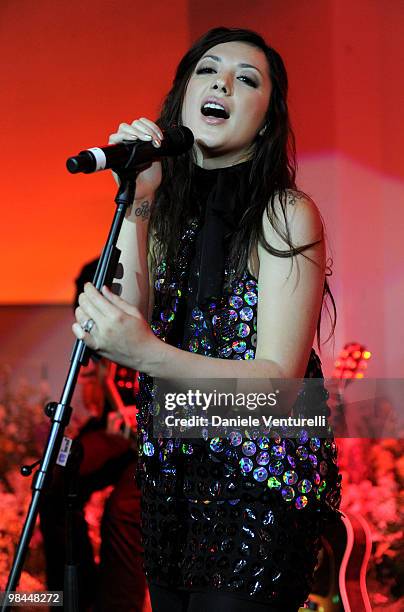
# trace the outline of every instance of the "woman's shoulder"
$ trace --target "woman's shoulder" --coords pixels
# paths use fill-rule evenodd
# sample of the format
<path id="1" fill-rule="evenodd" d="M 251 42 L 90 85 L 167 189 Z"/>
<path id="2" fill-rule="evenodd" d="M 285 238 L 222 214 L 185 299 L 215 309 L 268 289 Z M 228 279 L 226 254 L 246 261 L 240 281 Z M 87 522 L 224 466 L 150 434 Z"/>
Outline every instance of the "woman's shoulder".
<path id="1" fill-rule="evenodd" d="M 323 237 L 324 226 L 321 214 L 317 205 L 311 197 L 303 191 L 292 189 L 287 189 L 281 192 L 277 191 L 268 203 L 263 216 L 263 229 L 266 239 L 271 238 L 276 239 L 279 244 L 279 248 L 285 247 L 286 243 L 279 235 L 279 229 L 283 234 L 288 231 L 293 242 L 296 247 L 316 241 Z"/>
<path id="2" fill-rule="evenodd" d="M 297 210 L 303 211 L 316 212 L 320 214 L 318 206 L 310 195 L 301 190 L 289 188 L 281 191 L 275 191 L 273 198 L 270 199 L 268 203 L 267 209 L 273 206 L 277 212 L 281 211 L 284 207 L 290 214 Z"/>

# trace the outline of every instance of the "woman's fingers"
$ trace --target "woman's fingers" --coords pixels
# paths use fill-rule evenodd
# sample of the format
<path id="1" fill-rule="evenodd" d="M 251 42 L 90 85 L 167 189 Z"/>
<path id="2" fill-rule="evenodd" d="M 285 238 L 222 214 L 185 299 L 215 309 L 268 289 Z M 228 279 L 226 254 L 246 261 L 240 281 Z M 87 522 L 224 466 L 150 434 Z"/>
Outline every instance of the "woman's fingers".
<path id="1" fill-rule="evenodd" d="M 136 132 L 131 125 L 125 123 L 121 123 L 118 128 L 117 132 L 110 135 L 109 140 L 109 144 L 118 144 L 124 140 L 136 139 L 138 136 Z"/>
<path id="2" fill-rule="evenodd" d="M 103 311 L 100 307 L 96 305 L 94 299 L 85 293 L 80 294 L 78 302 L 82 310 L 86 316 L 86 319 L 91 318 L 95 320 L 99 320 L 103 319 L 105 315 Z"/>
<path id="3" fill-rule="evenodd" d="M 134 131 L 138 138 L 142 140 L 151 141 L 153 145 L 157 147 L 161 145 L 161 140 L 159 135 L 147 124 L 141 120 L 136 120 L 132 125 Z"/>
<path id="4" fill-rule="evenodd" d="M 72 325 L 72 329 L 75 336 L 79 339 L 84 339 L 85 335 L 89 333 L 87 332 L 85 332 L 82 327 L 80 323 L 76 322 Z"/>
<path id="5" fill-rule="evenodd" d="M 95 351 L 98 350 L 97 342 L 96 341 L 94 335 L 84 330 L 79 323 L 75 322 L 72 326 L 72 330 L 77 339 L 83 340 L 88 347 Z"/>
<path id="6" fill-rule="evenodd" d="M 84 289 L 84 293 L 80 294 L 79 299 L 79 306 L 75 312 L 77 320 L 81 323 L 91 318 L 102 323 L 104 319 L 116 319 L 123 312 L 132 316 L 141 316 L 139 310 L 135 307 L 122 299 L 105 286 L 102 289 L 102 294 L 96 289 L 92 283 L 86 283 Z"/>
<path id="7" fill-rule="evenodd" d="M 135 307 L 124 300 L 114 293 L 107 287 L 103 285 L 102 289 L 102 293 L 106 299 L 118 308 L 128 314 L 132 316 L 140 316 L 140 311 Z"/>
<path id="8" fill-rule="evenodd" d="M 109 140 L 109 144 L 118 144 L 125 140 L 135 140 L 152 141 L 154 146 L 160 146 L 164 136 L 161 129 L 153 122 L 146 118 L 143 117 L 134 121 L 130 124 L 125 123 L 121 123 L 117 132 L 110 135 Z"/>
<path id="9" fill-rule="evenodd" d="M 82 327 L 84 324 L 90 317 L 83 309 L 83 308 L 79 306 L 75 310 L 75 314 L 76 320 Z"/>
<path id="10" fill-rule="evenodd" d="M 138 139 L 148 141 L 152 141 L 153 135 L 148 133 L 148 132 L 143 126 L 139 125 L 131 125 L 124 123 L 119 125 L 118 132 L 110 135 L 109 140 L 109 144 L 118 144 L 126 140 L 136 140 Z"/>
<path id="11" fill-rule="evenodd" d="M 93 284 L 88 282 L 84 287 L 84 293 L 81 294 L 79 298 L 79 303 L 90 316 L 92 318 L 99 316 L 102 318 L 114 319 L 119 315 L 119 311 L 116 306 L 112 304 L 110 300 L 106 299 L 94 286 Z"/>
<path id="12" fill-rule="evenodd" d="M 164 137 L 162 130 L 156 124 L 150 120 L 143 117 L 138 120 L 132 123 L 132 126 L 138 127 L 139 129 L 143 130 L 148 134 L 152 136 L 154 142 L 161 144 Z"/>
<path id="13" fill-rule="evenodd" d="M 157 124 L 150 120 L 144 117 L 142 117 L 137 121 L 144 124 L 150 130 L 161 140 L 165 137 L 164 136 L 163 132 L 159 126 Z"/>
<path id="14" fill-rule="evenodd" d="M 75 309 L 76 321 L 72 327 L 74 333 L 77 338 L 85 341 L 86 345 L 95 350 L 98 348 L 94 335 L 96 331 L 97 327 L 96 321 L 94 320 L 89 311 L 87 311 L 80 306 Z M 91 328 L 89 331 L 84 328 L 85 324 L 90 320 L 91 318 L 94 322 Z"/>

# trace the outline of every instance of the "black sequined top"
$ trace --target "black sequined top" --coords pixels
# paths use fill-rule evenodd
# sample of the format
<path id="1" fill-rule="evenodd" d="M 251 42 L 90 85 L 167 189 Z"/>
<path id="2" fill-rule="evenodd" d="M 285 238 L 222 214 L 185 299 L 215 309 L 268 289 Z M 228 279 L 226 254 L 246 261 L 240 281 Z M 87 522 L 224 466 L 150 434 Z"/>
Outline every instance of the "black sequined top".
<path id="1" fill-rule="evenodd" d="M 196 440 L 181 438 L 165 438 L 152 434 L 153 406 L 153 379 L 141 373 L 138 402 L 139 458 L 139 477 L 142 482 L 151 484 L 161 494 L 191 500 L 209 501 L 251 499 L 269 500 L 274 504 L 299 510 L 336 510 L 340 501 L 340 479 L 336 462 L 337 452 L 330 430 L 327 438 L 311 437 L 304 428 L 295 439 L 282 436 L 282 430 L 255 433 L 250 431 L 233 430 L 227 436 Z M 202 259 L 210 238 L 205 232 L 209 211 L 202 210 L 200 215 L 184 227 L 176 261 L 168 281 L 166 261 L 162 261 L 155 272 L 155 302 L 151 323 L 152 330 L 161 340 L 188 351 L 211 357 L 242 360 L 254 359 L 257 339 L 257 309 L 259 301 L 259 282 L 246 269 L 242 276 L 231 283 L 228 290 L 223 289 L 230 273 L 227 263 L 225 246 L 220 295 L 206 300 L 206 284 L 209 292 L 218 283 L 199 279 L 206 273 Z M 305 375 L 306 379 L 320 379 L 319 384 L 300 391 L 293 414 L 307 416 L 314 407 L 316 414 L 328 415 L 328 393 L 322 383 L 323 376 L 320 359 L 312 348 Z M 205 203 L 216 181 L 218 172 L 199 169 L 194 180 L 194 193 L 202 193 Z M 236 172 L 245 179 L 249 169 L 249 164 L 240 164 Z M 228 245 L 236 225 L 232 228 L 225 224 L 225 237 Z M 231 176 L 233 187 L 240 193 L 240 188 Z M 202 286 L 205 295 L 199 300 Z"/>

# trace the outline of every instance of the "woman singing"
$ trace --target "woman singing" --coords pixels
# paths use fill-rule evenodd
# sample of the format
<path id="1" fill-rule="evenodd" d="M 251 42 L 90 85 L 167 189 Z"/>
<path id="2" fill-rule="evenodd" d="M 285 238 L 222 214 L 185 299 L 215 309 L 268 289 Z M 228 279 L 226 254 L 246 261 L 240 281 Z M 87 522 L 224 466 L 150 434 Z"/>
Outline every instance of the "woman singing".
<path id="1" fill-rule="evenodd" d="M 312 437 L 304 429 L 294 439 L 272 430 L 259 434 L 233 430 L 227 436 L 192 440 L 163 437 L 152 431 L 153 378 L 201 378 L 268 379 L 323 378 L 320 361 L 312 346 L 316 330 L 319 341 L 322 301 L 329 291 L 326 275 L 326 255 L 322 221 L 315 203 L 296 189 L 294 147 L 287 106 L 287 77 L 282 58 L 256 33 L 240 29 L 215 28 L 198 40 L 183 57 L 157 123 L 145 118 L 123 124 L 110 138 L 110 144 L 139 139 L 160 146 L 166 128 L 181 124 L 191 129 L 196 140 L 190 153 L 152 164 L 137 176 L 135 201 L 127 214 L 120 236 L 122 284 L 120 298 L 104 287 L 101 294 L 87 283 L 76 312 L 75 335 L 104 357 L 140 371 L 139 416 L 139 478 L 142 489 L 144 554 L 153 612 L 280 612 L 296 612 L 309 594 L 319 546 L 319 536 L 327 518 L 333 517 L 338 509 L 340 486 L 333 438 Z M 298 414 L 328 414 L 327 393 L 321 381 L 320 390 L 300 394 Z M 94 322 L 90 332 L 84 330 L 89 319 Z"/>

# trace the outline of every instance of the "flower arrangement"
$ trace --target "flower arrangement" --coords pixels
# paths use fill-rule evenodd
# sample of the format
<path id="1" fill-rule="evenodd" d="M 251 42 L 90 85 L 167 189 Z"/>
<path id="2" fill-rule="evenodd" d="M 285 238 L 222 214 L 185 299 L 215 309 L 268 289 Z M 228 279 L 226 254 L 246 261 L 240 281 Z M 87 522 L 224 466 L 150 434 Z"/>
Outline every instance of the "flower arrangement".
<path id="1" fill-rule="evenodd" d="M 403 453 L 404 441 L 400 439 L 352 439 L 339 440 L 340 458 L 340 465 L 343 472 L 343 504 L 342 509 L 360 513 L 367 521 L 371 529 L 373 544 L 372 553 L 369 563 L 367 581 L 373 610 L 394 610 L 396 605 L 398 610 L 404 609 L 404 540 L 403 536 L 404 494 L 403 486 L 404 476 L 404 458 Z"/>
<path id="2" fill-rule="evenodd" d="M 343 509 L 361 513 L 367 520 L 372 531 L 373 549 L 368 570 L 368 587 L 374 611 L 383 610 L 400 610 L 404 608 L 404 543 L 402 522 L 404 494 L 403 488 L 404 470 L 403 441 L 396 439 L 340 439 L 338 443 L 340 464 L 343 474 Z M 41 382 L 36 388 L 25 381 L 14 384 L 11 380 L 11 369 L 0 365 L 0 504 L 1 512 L 0 535 L 0 589 L 4 589 L 18 540 L 31 496 L 31 478 L 23 478 L 18 470 L 21 465 L 32 463 L 40 458 L 49 428 L 49 420 L 44 416 L 43 407 L 49 400 L 46 382 Z M 40 531 L 35 529 L 21 578 L 19 588 L 28 591 L 45 589 L 45 568 Z M 97 560 L 100 543 L 99 529 L 104 502 L 111 489 L 94 493 L 85 511 Z"/>
<path id="3" fill-rule="evenodd" d="M 47 398 L 47 387 L 44 383 L 35 388 L 22 379 L 14 388 L 11 379 L 11 368 L 3 365 L 0 369 L 0 504 L 1 512 L 0 535 L 0 589 L 4 589 L 31 496 L 31 479 L 23 477 L 18 468 L 24 464 L 30 464 L 39 459 L 47 429 L 47 422 L 42 410 Z M 20 590 L 43 590 L 45 581 L 41 536 L 39 530 L 35 529 L 19 584 Z"/>

